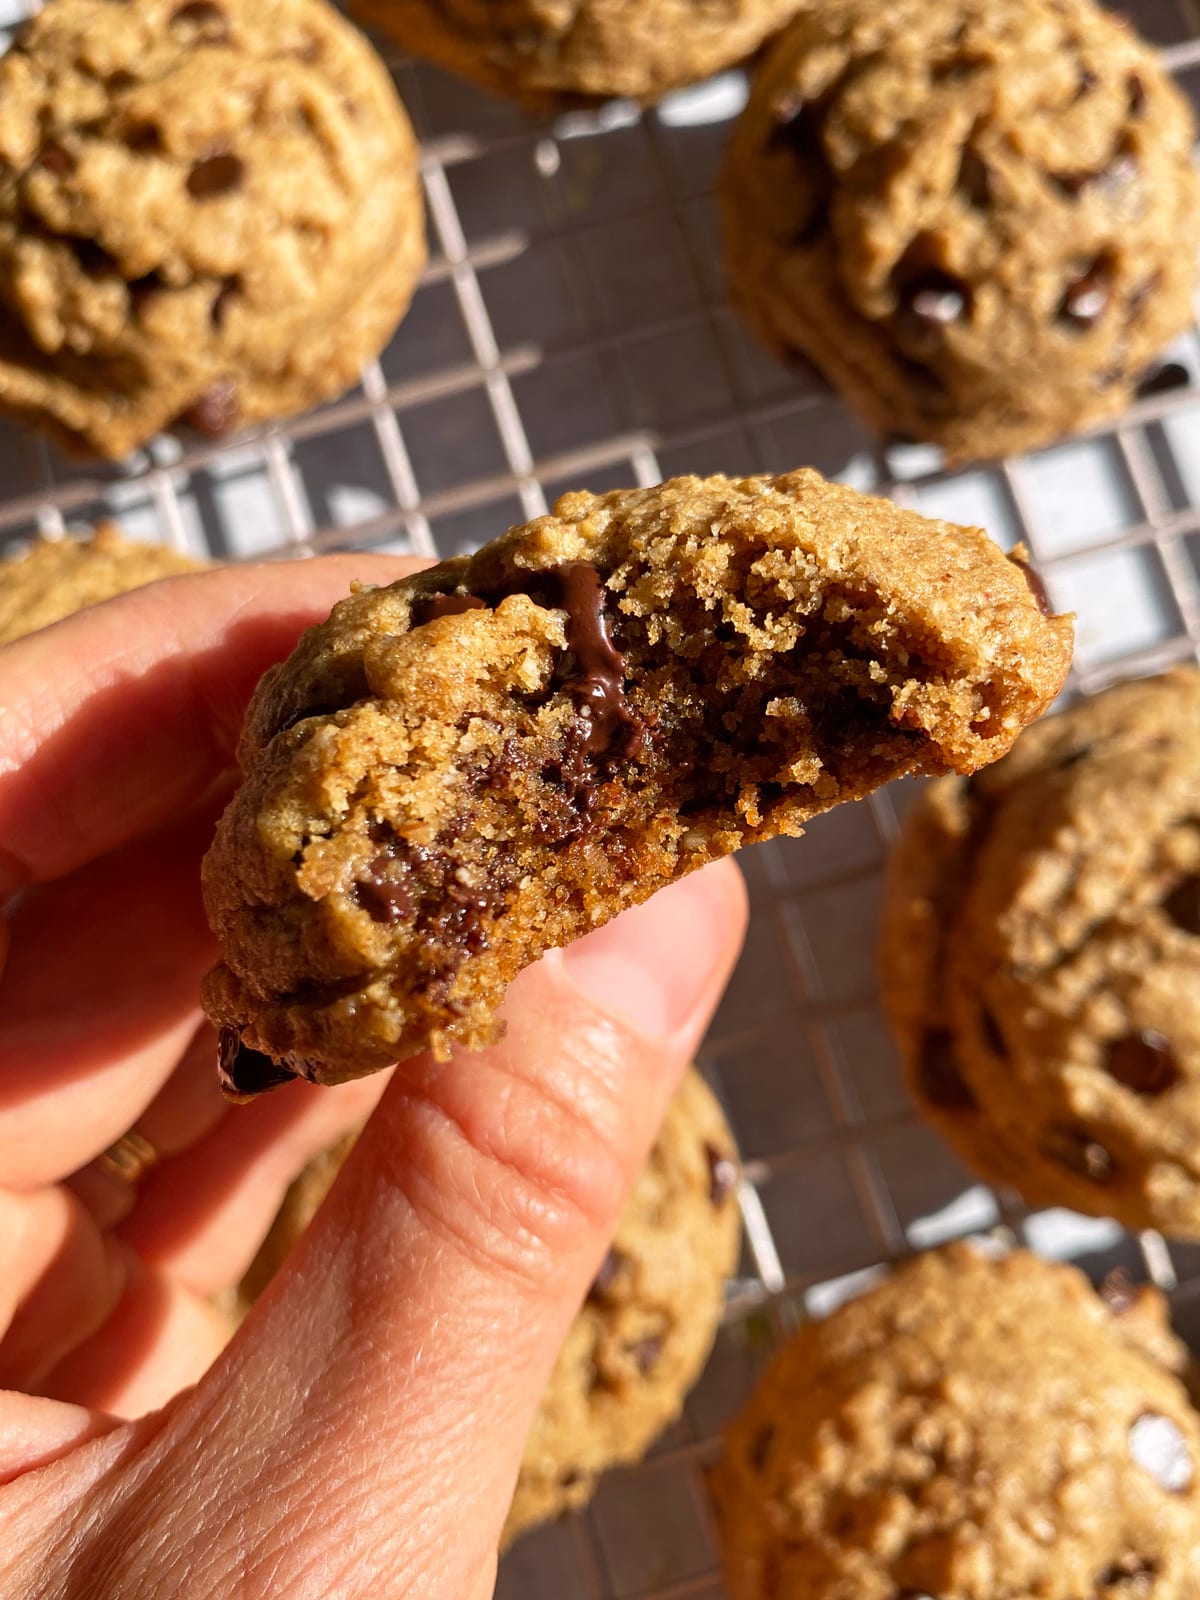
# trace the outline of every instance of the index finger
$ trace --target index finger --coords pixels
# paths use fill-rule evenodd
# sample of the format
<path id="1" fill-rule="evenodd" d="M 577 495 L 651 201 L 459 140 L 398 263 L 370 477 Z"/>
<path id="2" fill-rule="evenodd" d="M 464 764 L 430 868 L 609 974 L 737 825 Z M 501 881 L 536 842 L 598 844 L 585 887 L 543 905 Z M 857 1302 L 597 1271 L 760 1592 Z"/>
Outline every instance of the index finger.
<path id="1" fill-rule="evenodd" d="M 303 629 L 323 619 L 355 580 L 388 583 L 426 564 L 416 559 L 353 554 L 286 563 L 231 566 L 167 579 L 104 603 L 0 649 L 0 902 L 27 884 L 55 879 L 168 820 L 197 799 L 232 764 L 245 706 L 265 669 L 289 653 Z"/>

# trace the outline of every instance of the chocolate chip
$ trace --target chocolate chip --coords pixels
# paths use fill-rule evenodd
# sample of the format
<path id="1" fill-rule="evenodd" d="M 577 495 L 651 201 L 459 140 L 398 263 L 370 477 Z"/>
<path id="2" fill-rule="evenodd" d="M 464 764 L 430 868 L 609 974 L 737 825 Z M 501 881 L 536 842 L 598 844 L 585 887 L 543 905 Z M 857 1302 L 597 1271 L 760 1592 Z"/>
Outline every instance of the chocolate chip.
<path id="1" fill-rule="evenodd" d="M 985 209 L 990 205 L 992 198 L 992 176 L 990 168 L 974 149 L 967 145 L 962 152 L 956 186 L 969 205 L 976 209 Z"/>
<path id="2" fill-rule="evenodd" d="M 151 156 L 161 154 L 164 148 L 161 131 L 157 124 L 147 119 L 127 125 L 123 135 L 123 141 L 127 148 L 135 154 Z"/>
<path id="3" fill-rule="evenodd" d="M 369 864 L 363 877 L 357 880 L 354 889 L 354 898 L 373 920 L 387 926 L 394 926 L 412 917 L 415 907 L 411 891 L 391 874 L 395 857 L 386 852 L 376 856 Z"/>
<path id="4" fill-rule="evenodd" d="M 919 1086 L 922 1093 L 933 1107 L 948 1110 L 975 1110 L 977 1103 L 973 1093 L 960 1073 L 954 1053 L 952 1037 L 947 1031 L 937 1030 L 926 1033 L 918 1070 Z"/>
<path id="5" fill-rule="evenodd" d="M 901 291 L 899 314 L 902 329 L 911 336 L 926 342 L 939 336 L 944 329 L 967 318 L 970 313 L 970 292 L 968 286 L 949 274 L 938 270 L 930 270 L 906 282 Z"/>
<path id="6" fill-rule="evenodd" d="M 1200 936 L 1200 876 L 1193 875 L 1186 878 L 1174 888 L 1162 903 L 1164 911 L 1180 930 L 1192 935 Z"/>
<path id="7" fill-rule="evenodd" d="M 1138 1292 L 1127 1269 L 1123 1267 L 1116 1267 L 1109 1272 L 1100 1285 L 1099 1294 L 1113 1316 L 1119 1317 L 1131 1310 L 1137 1304 Z"/>
<path id="8" fill-rule="evenodd" d="M 1120 1600 L 1143 1600 L 1152 1593 L 1152 1585 L 1158 1571 L 1157 1564 L 1132 1555 L 1122 1557 L 1099 1574 L 1096 1579 L 1096 1596 L 1103 1596 L 1103 1600 L 1108 1600 L 1113 1590 L 1119 1591 Z"/>
<path id="9" fill-rule="evenodd" d="M 750 1442 L 747 1453 L 750 1466 L 758 1472 L 763 1469 L 777 1430 L 773 1424 L 767 1424 L 758 1430 Z"/>
<path id="10" fill-rule="evenodd" d="M 1105 1185 L 1112 1181 L 1115 1171 L 1115 1164 L 1110 1152 L 1083 1129 L 1069 1124 L 1051 1126 L 1042 1138 L 1040 1147 L 1046 1156 L 1080 1176 L 1098 1185 Z"/>
<path id="11" fill-rule="evenodd" d="M 1193 1467 L 1186 1440 L 1174 1421 L 1161 1414 L 1146 1411 L 1133 1424 L 1127 1437 L 1130 1457 L 1157 1482 L 1160 1487 L 1172 1493 L 1182 1493 L 1190 1486 L 1193 1476 Z"/>
<path id="12" fill-rule="evenodd" d="M 43 144 L 38 155 L 40 165 L 57 176 L 69 176 L 77 170 L 77 162 L 72 153 L 56 140 L 50 139 Z"/>
<path id="13" fill-rule="evenodd" d="M 130 281 L 128 285 L 131 306 L 136 315 L 143 315 L 151 304 L 160 298 L 167 290 L 167 286 L 159 272 L 152 272 L 139 278 Z"/>
<path id="14" fill-rule="evenodd" d="M 709 1197 L 712 1204 L 719 1207 L 736 1187 L 738 1179 L 738 1164 L 729 1156 L 710 1144 L 705 1143 L 705 1154 L 710 1175 L 709 1188 Z"/>
<path id="15" fill-rule="evenodd" d="M 188 193 L 195 199 L 206 199 L 228 194 L 241 186 L 246 168 L 242 159 L 228 151 L 211 155 L 193 165 L 186 182 Z"/>
<path id="16" fill-rule="evenodd" d="M 218 1070 L 221 1087 L 227 1094 L 240 1097 L 254 1096 L 277 1087 L 297 1076 L 290 1069 L 274 1061 L 270 1056 L 242 1044 L 240 1030 L 227 1024 L 220 1029 L 219 1040 Z"/>
<path id="17" fill-rule="evenodd" d="M 1109 1044 L 1104 1063 L 1106 1072 L 1117 1081 L 1144 1097 L 1155 1098 L 1168 1090 L 1180 1080 L 1181 1074 L 1167 1038 L 1157 1030 L 1148 1029 L 1113 1041 Z"/>
<path id="18" fill-rule="evenodd" d="M 1079 169 L 1048 174 L 1056 186 L 1065 194 L 1073 198 L 1081 194 L 1085 189 L 1094 188 L 1111 197 L 1125 189 L 1137 178 L 1140 168 L 1135 154 L 1127 146 L 1117 150 L 1107 165 L 1099 169 Z"/>
<path id="19" fill-rule="evenodd" d="M 95 277 L 119 274 L 119 264 L 115 258 L 94 239 L 80 237 L 71 239 L 70 243 L 80 267 L 88 276 Z"/>
<path id="20" fill-rule="evenodd" d="M 1144 113 L 1147 102 L 1147 96 L 1143 80 L 1138 73 L 1130 73 L 1127 77 L 1126 82 L 1129 110 L 1132 117 L 1139 117 Z"/>
<path id="21" fill-rule="evenodd" d="M 609 1248 L 590 1286 L 587 1297 L 588 1301 L 602 1305 L 608 1300 L 625 1263 L 625 1257 L 614 1248 Z"/>
<path id="22" fill-rule="evenodd" d="M 1059 306 L 1058 315 L 1060 319 L 1082 330 L 1090 329 L 1105 312 L 1110 301 L 1113 275 L 1111 260 L 1104 255 L 1093 260 L 1066 288 Z"/>
<path id="23" fill-rule="evenodd" d="M 627 1347 L 628 1352 L 641 1375 L 646 1376 L 652 1372 L 660 1360 L 663 1349 L 663 1340 L 661 1336 L 652 1335 L 638 1341 Z"/>
<path id="24" fill-rule="evenodd" d="M 217 291 L 210 308 L 210 322 L 215 329 L 222 328 L 229 309 L 238 296 L 242 287 L 240 278 L 234 276 L 225 279 Z"/>
<path id="25" fill-rule="evenodd" d="M 187 0 L 171 14 L 171 24 L 188 24 L 197 29 L 202 39 L 210 43 L 222 43 L 227 41 L 230 35 L 229 21 L 223 9 L 212 0 Z"/>
<path id="26" fill-rule="evenodd" d="M 1050 617 L 1055 615 L 1043 580 L 1040 574 L 1030 563 L 1015 556 L 1010 556 L 1010 560 L 1019 568 L 1043 616 Z"/>
<path id="27" fill-rule="evenodd" d="M 232 380 L 226 379 L 217 382 L 203 395 L 180 415 L 179 422 L 206 437 L 217 439 L 224 437 L 236 424 L 239 414 L 239 404 L 236 386 Z"/>
<path id="28" fill-rule="evenodd" d="M 1100 79 L 1091 69 L 1085 66 L 1081 66 L 1078 77 L 1076 99 L 1080 99 L 1098 86 Z"/>
<path id="29" fill-rule="evenodd" d="M 792 245 L 802 247 L 810 244 L 824 232 L 828 202 L 833 186 L 833 176 L 822 140 L 823 114 L 820 106 L 804 99 L 798 92 L 783 97 L 775 107 L 775 121 L 768 138 L 768 149 L 786 153 L 796 164 L 803 179 L 802 191 L 795 198 L 805 208 L 789 219 Z"/>
<path id="30" fill-rule="evenodd" d="M 419 616 L 415 619 L 418 626 L 442 617 L 463 614 L 473 610 L 486 609 L 486 602 L 477 596 L 470 594 L 432 595 L 419 604 Z"/>
<path id="31" fill-rule="evenodd" d="M 984 1007 L 981 1012 L 981 1027 L 986 1045 L 994 1054 L 1007 1060 L 1009 1054 L 1008 1048 L 1004 1036 L 994 1015 L 988 1008 Z"/>
<path id="32" fill-rule="evenodd" d="M 1136 386 L 1137 398 L 1144 399 L 1171 392 L 1189 386 L 1192 379 L 1187 368 L 1179 362 L 1169 361 L 1156 366 L 1146 373 Z"/>

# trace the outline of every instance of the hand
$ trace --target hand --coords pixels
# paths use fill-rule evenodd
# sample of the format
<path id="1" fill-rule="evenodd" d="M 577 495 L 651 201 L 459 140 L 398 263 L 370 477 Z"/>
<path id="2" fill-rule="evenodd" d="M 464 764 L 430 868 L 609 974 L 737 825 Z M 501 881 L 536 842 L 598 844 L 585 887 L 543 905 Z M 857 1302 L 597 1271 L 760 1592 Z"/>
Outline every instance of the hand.
<path id="1" fill-rule="evenodd" d="M 425 1058 L 332 1091 L 296 1082 L 244 1108 L 224 1105 L 216 1086 L 213 1039 L 196 1006 L 199 979 L 216 954 L 200 905 L 198 863 L 231 784 L 237 730 L 254 683 L 357 578 L 388 582 L 414 565 L 357 555 L 176 578 L 94 609 L 0 651 L 0 963 L 0 1595 L 66 1600 L 160 1595 L 484 1599 L 493 1588 L 498 1540 L 527 1432 L 560 1343 L 602 1257 L 625 1196 L 729 974 L 745 923 L 744 891 L 730 863 L 707 869 L 524 973 L 509 993 L 503 1042 L 440 1066 Z M 248 1265 L 295 1170 L 380 1102 L 318 1219 L 231 1343 L 208 1298 Z M 135 1124 L 159 1158 L 135 1186 L 111 1174 L 102 1153 Z"/>

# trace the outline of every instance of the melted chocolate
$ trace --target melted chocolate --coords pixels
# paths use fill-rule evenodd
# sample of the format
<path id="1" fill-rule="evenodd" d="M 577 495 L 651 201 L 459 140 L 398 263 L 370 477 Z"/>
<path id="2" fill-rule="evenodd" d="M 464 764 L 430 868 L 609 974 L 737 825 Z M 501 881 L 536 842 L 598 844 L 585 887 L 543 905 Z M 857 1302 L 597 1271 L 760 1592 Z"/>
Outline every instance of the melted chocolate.
<path id="1" fill-rule="evenodd" d="M 475 595 L 469 594 L 431 595 L 421 603 L 418 626 L 441 617 L 463 614 L 469 611 L 487 609 L 485 601 Z"/>
<path id="2" fill-rule="evenodd" d="M 228 1025 L 221 1028 L 219 1037 L 218 1072 L 222 1090 L 228 1095 L 239 1098 L 254 1096 L 273 1089 L 294 1078 L 296 1074 L 267 1055 L 243 1045 L 238 1028 Z"/>
<path id="3" fill-rule="evenodd" d="M 364 875 L 355 885 L 354 896 L 360 906 L 377 922 L 387 926 L 393 926 L 410 918 L 415 908 L 413 897 L 405 883 L 388 875 L 395 857 L 383 851 L 371 861 Z"/>
<path id="4" fill-rule="evenodd" d="M 575 698 L 580 711 L 591 725 L 585 749 L 591 754 L 607 753 L 619 733 L 625 739 L 626 749 L 640 737 L 641 725 L 629 707 L 624 692 L 625 661 L 609 639 L 605 613 L 606 592 L 595 566 L 583 561 L 565 564 L 553 570 L 559 585 L 561 604 L 567 615 L 567 649 L 576 663 L 576 671 L 563 680 L 563 688 Z"/>

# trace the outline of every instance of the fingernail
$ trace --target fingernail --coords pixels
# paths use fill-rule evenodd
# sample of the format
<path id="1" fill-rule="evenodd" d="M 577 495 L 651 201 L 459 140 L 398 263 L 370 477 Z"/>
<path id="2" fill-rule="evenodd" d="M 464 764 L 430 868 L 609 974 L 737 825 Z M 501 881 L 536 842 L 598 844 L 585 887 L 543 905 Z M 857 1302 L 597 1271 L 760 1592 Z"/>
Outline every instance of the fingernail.
<path id="1" fill-rule="evenodd" d="M 691 1020 L 700 1004 L 712 1002 L 713 983 L 726 972 L 744 924 L 743 899 L 732 870 L 724 866 L 702 870 L 658 892 L 652 898 L 567 948 L 563 961 L 570 978 L 592 1003 L 625 1019 L 645 1036 L 668 1040 Z"/>

